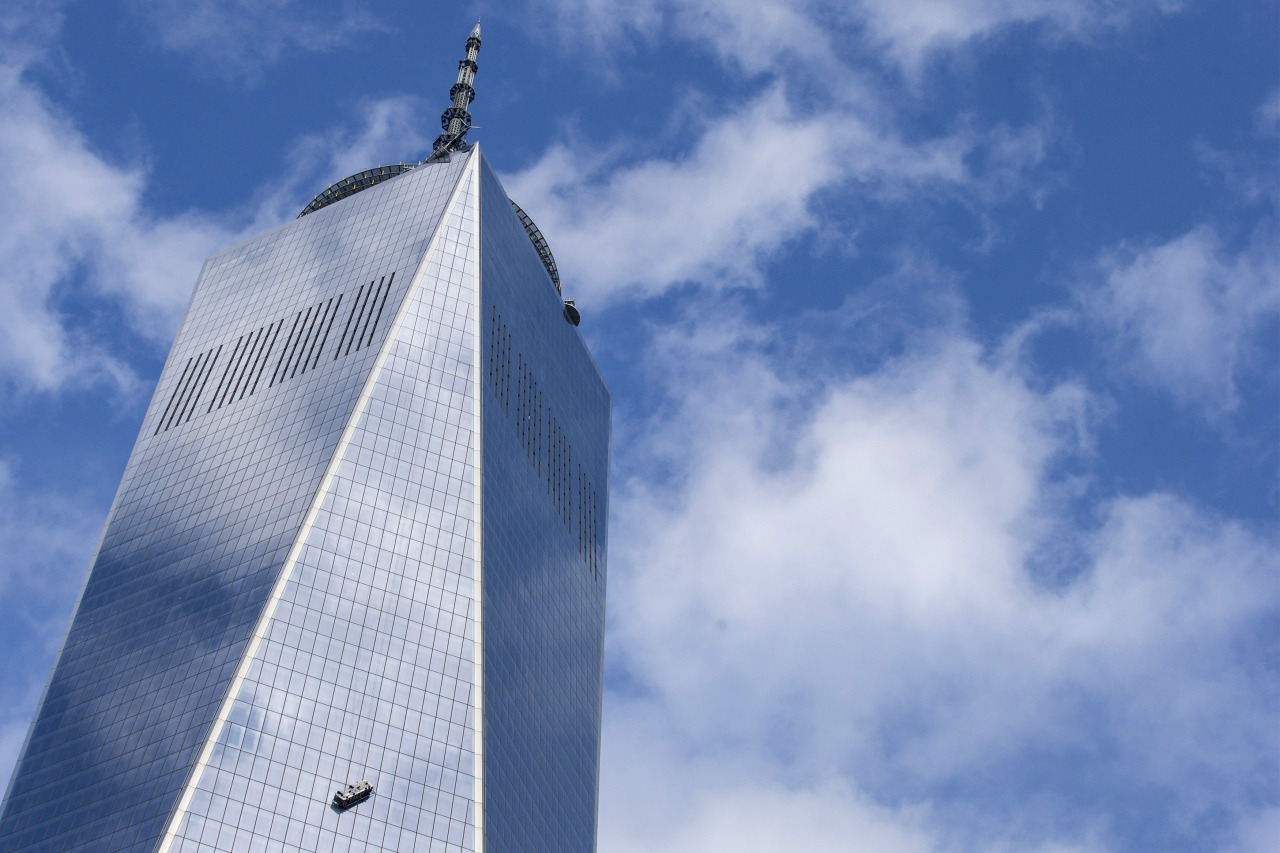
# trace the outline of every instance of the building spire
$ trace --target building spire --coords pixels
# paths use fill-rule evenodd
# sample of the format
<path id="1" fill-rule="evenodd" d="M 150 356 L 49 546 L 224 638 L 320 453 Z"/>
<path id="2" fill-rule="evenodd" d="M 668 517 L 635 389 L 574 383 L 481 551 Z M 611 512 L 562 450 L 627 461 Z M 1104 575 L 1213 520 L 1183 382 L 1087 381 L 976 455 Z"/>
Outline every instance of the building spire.
<path id="1" fill-rule="evenodd" d="M 434 141 L 432 159 L 458 149 L 465 144 L 465 136 L 471 126 L 471 118 L 468 108 L 475 96 L 473 82 L 478 69 L 476 60 L 481 44 L 481 29 L 479 19 L 465 42 L 466 58 L 460 61 L 457 80 L 450 90 L 451 106 L 441 114 L 442 134 Z"/>

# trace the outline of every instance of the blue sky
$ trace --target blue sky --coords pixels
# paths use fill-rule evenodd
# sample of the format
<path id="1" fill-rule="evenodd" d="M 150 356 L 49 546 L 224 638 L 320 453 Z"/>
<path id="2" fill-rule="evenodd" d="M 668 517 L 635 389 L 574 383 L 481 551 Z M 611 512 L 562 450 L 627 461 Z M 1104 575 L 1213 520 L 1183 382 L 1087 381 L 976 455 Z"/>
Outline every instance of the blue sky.
<path id="1" fill-rule="evenodd" d="M 606 851 L 1264 851 L 1280 847 L 1280 560 L 1277 555 L 1280 268 L 1276 216 L 1280 99 L 1280 13 L 1274 3 L 1152 0 L 546 0 L 517 4 L 107 0 L 94 4 L 11 1 L 0 11 L 0 599 L 10 650 L 0 674 L 0 772 L 8 777 L 144 410 L 204 256 L 290 218 L 328 183 L 375 164 L 419 159 L 430 146 L 470 23 L 485 16 L 474 133 L 518 201 L 545 231 L 616 401 L 600 847 Z"/>

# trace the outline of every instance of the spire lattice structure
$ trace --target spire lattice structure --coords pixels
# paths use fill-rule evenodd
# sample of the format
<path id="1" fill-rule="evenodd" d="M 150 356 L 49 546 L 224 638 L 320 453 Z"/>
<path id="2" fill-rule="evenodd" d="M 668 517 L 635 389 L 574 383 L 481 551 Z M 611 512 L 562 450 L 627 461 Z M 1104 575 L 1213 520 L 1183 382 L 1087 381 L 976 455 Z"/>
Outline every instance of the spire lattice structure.
<path id="1" fill-rule="evenodd" d="M 450 90 L 451 106 L 441 114 L 442 134 L 433 142 L 433 157 L 456 150 L 465 144 L 465 136 L 471 126 L 471 116 L 468 109 L 475 96 L 473 84 L 479 66 L 476 61 L 481 45 L 481 26 L 478 20 L 465 42 L 466 58 L 460 61 L 457 80 Z"/>

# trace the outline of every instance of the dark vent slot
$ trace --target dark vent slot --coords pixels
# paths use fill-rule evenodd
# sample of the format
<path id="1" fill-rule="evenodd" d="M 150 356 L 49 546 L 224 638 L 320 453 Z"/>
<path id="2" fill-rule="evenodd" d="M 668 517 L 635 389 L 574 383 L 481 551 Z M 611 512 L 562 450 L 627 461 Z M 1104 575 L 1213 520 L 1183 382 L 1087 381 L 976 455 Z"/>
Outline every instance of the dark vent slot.
<path id="1" fill-rule="evenodd" d="M 207 388 L 213 390 L 204 410 L 206 414 L 254 394 L 275 356 L 275 364 L 267 388 L 318 367 L 347 295 L 339 294 L 296 313 L 282 346 L 279 339 L 288 316 L 240 335 L 221 370 L 217 370 L 224 344 L 189 358 L 172 391 L 154 431 L 153 436 L 192 420 Z M 371 346 L 381 321 L 395 276 L 394 272 L 360 287 L 350 303 L 350 310 L 335 350 L 335 360 L 346 352 Z M 218 379 L 211 381 L 216 371 Z"/>
<path id="2" fill-rule="evenodd" d="M 237 375 L 233 376 L 233 381 L 223 401 L 218 403 L 219 408 L 226 403 L 234 402 L 241 396 L 259 358 L 267 336 L 271 329 L 271 325 L 261 328 L 251 335 L 251 342 Z"/>
<path id="3" fill-rule="evenodd" d="M 313 370 L 318 364 L 320 356 L 327 341 L 335 320 L 338 315 L 343 295 L 339 294 L 334 304 L 327 323 L 324 334 L 315 352 L 314 359 L 310 365 Z M 304 364 L 303 373 L 307 369 Z"/>
<path id="4" fill-rule="evenodd" d="M 199 377 L 208 353 L 202 353 L 197 356 L 195 365 L 182 388 L 182 392 L 178 399 L 177 404 L 164 426 L 165 431 L 171 428 L 180 417 L 190 396 L 191 392 Z"/>
<path id="5" fill-rule="evenodd" d="M 202 393 L 222 348 L 218 347 L 216 351 L 212 350 L 207 351 L 198 358 L 195 368 L 187 384 L 183 397 L 179 401 L 177 408 L 164 428 L 166 431 L 189 420 Z"/>
<path id="6" fill-rule="evenodd" d="M 252 386 L 247 390 L 250 396 L 254 393 L 269 361 L 273 349 L 284 323 L 283 318 L 274 324 L 275 330 L 273 334 L 269 325 L 268 330 L 270 337 L 266 349 L 257 368 L 254 380 Z"/>
<path id="7" fill-rule="evenodd" d="M 521 445 L 525 450 L 528 458 L 527 421 L 528 378 L 524 369 L 523 359 L 521 354 L 518 361 L 520 380 L 517 411 L 519 433 Z"/>
<path id="8" fill-rule="evenodd" d="M 207 413 L 213 410 L 215 404 L 221 405 L 219 401 L 220 395 L 224 395 L 224 389 L 229 387 L 228 379 L 243 357 L 244 353 L 242 346 L 246 337 L 242 335 L 238 340 L 229 360 L 215 389 L 206 412 Z"/>
<path id="9" fill-rule="evenodd" d="M 564 488 L 564 497 L 563 512 L 565 521 L 567 525 L 571 525 L 571 511 L 572 501 L 571 478 L 572 467 L 571 450 L 571 446 L 566 437 L 565 444 L 565 462 L 563 488 Z"/>
<path id="10" fill-rule="evenodd" d="M 525 451 L 534 475 L 543 481 L 552 504 L 569 530 L 573 531 L 576 522 L 579 550 L 593 577 L 598 579 L 603 554 L 599 539 L 598 496 L 581 464 L 576 465 L 577 483 L 573 478 L 572 446 L 567 434 L 547 402 L 545 393 L 536 380 L 530 364 L 525 362 L 522 353 L 513 352 L 512 338 L 495 306 L 491 310 L 489 359 L 487 378 L 497 404 L 495 411 L 502 411 L 513 419 L 518 441 Z"/>
<path id="11" fill-rule="evenodd" d="M 511 345 L 510 334 L 506 332 L 505 323 L 502 327 L 504 333 L 501 339 L 503 343 L 502 358 L 500 365 L 500 377 L 502 385 L 501 398 L 505 413 L 510 414 L 510 359 Z"/>
<path id="12" fill-rule="evenodd" d="M 359 336 L 359 332 L 367 307 L 370 302 L 374 292 L 375 285 L 372 280 L 364 291 L 364 299 L 359 304 L 356 312 L 355 323 L 351 331 L 351 335 L 348 339 L 346 349 L 343 353 L 343 355 L 351 354 L 352 348 Z"/>
<path id="13" fill-rule="evenodd" d="M 361 298 L 365 291 L 365 287 L 363 284 L 358 290 L 354 300 L 341 336 L 336 347 L 334 359 L 336 361 L 343 353 L 343 344 L 348 342 L 348 335 L 351 329 L 352 322 L 361 303 Z"/>
<path id="14" fill-rule="evenodd" d="M 223 347 L 219 346 L 211 359 L 208 360 L 203 377 L 187 411 L 185 419 L 179 421 L 180 424 L 190 420 L 196 409 L 197 405 L 217 362 Z"/>
<path id="15" fill-rule="evenodd" d="M 310 335 L 310 342 L 306 345 L 304 354 L 294 368 L 295 373 L 305 374 L 308 365 L 311 361 L 323 336 L 324 330 L 334 309 L 334 299 L 330 298 L 319 315 L 319 319 L 315 326 L 314 334 Z"/>
<path id="16" fill-rule="evenodd" d="M 590 488 L 590 527 L 591 531 L 590 540 L 591 551 L 590 556 L 590 561 L 593 577 L 598 579 L 598 556 L 599 552 L 598 543 L 598 526 L 597 497 L 594 488 Z"/>
<path id="17" fill-rule="evenodd" d="M 366 309 L 362 313 L 363 315 L 359 324 L 359 330 L 355 337 L 355 351 L 359 351 L 365 345 L 365 333 L 369 326 L 379 299 L 385 279 L 384 277 L 373 292 L 372 296 L 367 300 Z"/>
<path id="18" fill-rule="evenodd" d="M 594 578 L 598 579 L 600 553 L 598 527 L 598 507 L 597 494 L 592 484 L 579 465 L 578 475 L 579 496 L 578 500 L 579 540 L 580 551 Z"/>
<path id="19" fill-rule="evenodd" d="M 371 345 L 384 308 L 394 280 L 394 271 L 388 280 L 385 288 L 383 291 L 376 315 L 370 328 L 365 344 L 366 346 Z"/>
<path id="20" fill-rule="evenodd" d="M 294 358 L 307 335 L 313 320 L 313 314 L 316 310 L 315 306 L 307 308 L 296 334 L 292 336 L 290 342 L 287 343 L 281 359 L 282 368 L 278 368 L 277 381 L 283 382 L 289 375 L 289 371 L 294 362 Z"/>
<path id="21" fill-rule="evenodd" d="M 381 316 L 381 306 L 385 305 L 386 297 L 390 289 L 390 284 L 384 276 L 373 291 L 372 297 L 367 300 L 366 308 L 362 310 L 362 318 L 356 322 L 359 329 L 354 338 L 356 352 L 371 342 L 377 323 Z"/>
<path id="22" fill-rule="evenodd" d="M 188 379 L 182 395 L 178 400 L 178 404 L 164 428 L 165 432 L 173 426 L 182 422 L 182 418 L 193 396 L 194 389 L 198 386 L 206 364 L 208 363 L 211 351 L 208 351 L 199 355 L 193 370 Z"/>
<path id="23" fill-rule="evenodd" d="M 309 360 L 312 348 L 320 336 L 324 320 L 332 304 L 332 300 L 327 304 L 315 306 L 311 321 L 301 339 L 295 355 L 292 360 L 292 366 L 287 378 L 292 378 L 297 375 L 300 368 Z"/>
<path id="24" fill-rule="evenodd" d="M 488 384 L 497 394 L 496 373 L 496 360 L 495 356 L 497 343 L 497 319 L 496 306 L 492 306 L 490 341 L 490 347 L 488 363 Z"/>
<path id="25" fill-rule="evenodd" d="M 191 369 L 194 357 L 190 357 L 178 382 L 175 386 L 168 403 L 157 425 L 154 435 L 158 434 L 162 427 L 182 389 L 189 373 Z"/>
<path id="26" fill-rule="evenodd" d="M 303 312 L 299 311 L 296 316 L 289 335 L 286 339 L 281 355 L 268 387 L 272 387 L 280 376 L 286 360 L 290 353 L 290 347 L 295 338 L 299 323 L 302 320 Z"/>

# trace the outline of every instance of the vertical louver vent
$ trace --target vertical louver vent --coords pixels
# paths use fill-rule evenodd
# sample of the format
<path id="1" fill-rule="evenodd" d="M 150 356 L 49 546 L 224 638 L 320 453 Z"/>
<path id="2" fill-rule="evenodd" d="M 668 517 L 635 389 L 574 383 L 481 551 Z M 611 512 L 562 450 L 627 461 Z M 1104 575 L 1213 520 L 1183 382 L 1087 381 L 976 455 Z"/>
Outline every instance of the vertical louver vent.
<path id="1" fill-rule="evenodd" d="M 252 395 L 261 387 L 269 388 L 317 368 L 343 312 L 347 315 L 333 349 L 332 361 L 373 344 L 394 279 L 394 272 L 359 287 L 353 297 L 341 294 L 300 309 L 295 313 L 241 335 L 235 342 L 222 345 L 190 358 L 152 435 L 157 435 L 189 421 L 204 399 L 203 413 L 208 413 Z M 204 396 L 211 377 L 217 375 L 209 397 Z M 229 354 L 223 362 L 219 360 L 229 347 Z M 351 307 L 345 312 L 341 311 L 345 303 Z"/>
<path id="2" fill-rule="evenodd" d="M 265 369 L 269 355 L 283 321 L 278 321 L 241 337 L 236 343 L 228 363 L 208 405 L 207 413 L 228 403 L 234 402 L 255 391 Z"/>
<path id="3" fill-rule="evenodd" d="M 338 342 L 334 355 L 334 361 L 341 355 L 349 354 L 354 346 L 355 351 L 372 342 L 373 335 L 378 326 L 394 276 L 393 272 L 389 278 L 385 277 L 375 287 L 373 281 L 358 290 L 341 337 Z"/>
<path id="4" fill-rule="evenodd" d="M 581 465 L 577 465 L 575 478 L 571 444 L 556 415 L 547 403 L 529 364 L 519 352 L 514 350 L 510 331 L 494 305 L 491 311 L 491 327 L 487 378 L 498 408 L 512 423 L 535 476 L 544 482 L 547 494 L 567 527 L 572 531 L 576 526 L 580 551 L 594 578 L 598 579 L 602 552 L 599 535 L 597 491 Z"/>
<path id="5" fill-rule="evenodd" d="M 177 385 L 172 393 L 156 429 L 156 433 L 184 423 L 190 419 L 201 396 L 210 375 L 221 353 L 222 347 L 212 349 L 189 358 Z"/>

